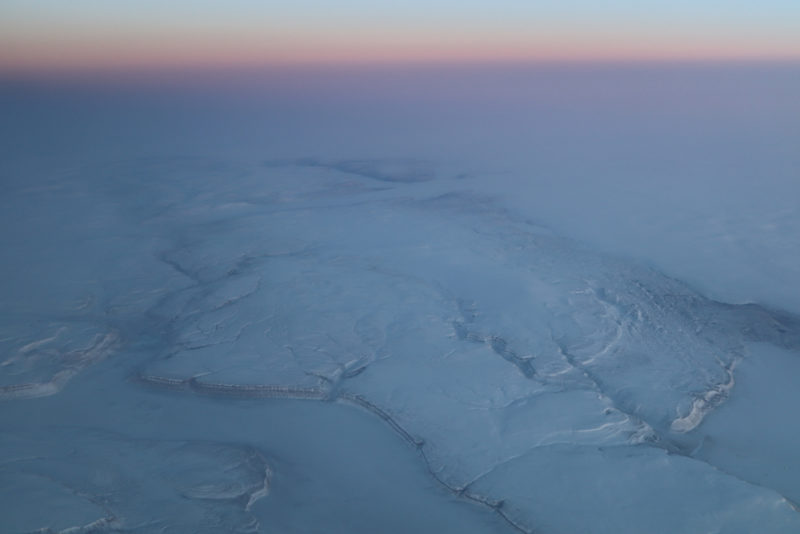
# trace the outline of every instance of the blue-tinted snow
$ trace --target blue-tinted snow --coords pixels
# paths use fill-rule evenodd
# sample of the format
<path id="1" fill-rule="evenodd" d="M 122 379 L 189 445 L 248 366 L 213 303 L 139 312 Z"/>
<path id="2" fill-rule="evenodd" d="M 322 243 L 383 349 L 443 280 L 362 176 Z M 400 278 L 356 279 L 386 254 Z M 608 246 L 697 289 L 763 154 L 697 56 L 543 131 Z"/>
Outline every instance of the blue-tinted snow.
<path id="1" fill-rule="evenodd" d="M 4 87 L 3 102 L 14 121 L 3 126 L 2 271 L 0 390 L 3 428 L 0 526 L 10 532 L 151 532 L 795 532 L 800 530 L 797 444 L 800 428 L 790 414 L 800 355 L 800 300 L 791 281 L 797 273 L 797 130 L 800 108 L 788 95 L 798 86 L 796 67 L 666 67 L 352 74 L 353 78 L 295 73 L 288 84 L 259 81 L 262 93 L 227 87 L 215 93 L 61 88 L 59 95 Z"/>

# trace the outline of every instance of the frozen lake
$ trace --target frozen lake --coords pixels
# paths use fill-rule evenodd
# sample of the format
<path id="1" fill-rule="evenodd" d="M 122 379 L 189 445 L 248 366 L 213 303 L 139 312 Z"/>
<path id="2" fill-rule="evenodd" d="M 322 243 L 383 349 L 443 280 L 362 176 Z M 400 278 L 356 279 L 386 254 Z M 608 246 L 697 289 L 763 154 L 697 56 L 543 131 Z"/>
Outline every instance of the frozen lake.
<path id="1" fill-rule="evenodd" d="M 711 65 L 520 67 L 282 72 L 220 79 L 4 82 L 0 88 L 2 160 L 0 299 L 0 530 L 11 532 L 462 532 L 613 533 L 800 532 L 800 425 L 790 412 L 800 401 L 800 240 L 800 72 L 796 65 Z"/>

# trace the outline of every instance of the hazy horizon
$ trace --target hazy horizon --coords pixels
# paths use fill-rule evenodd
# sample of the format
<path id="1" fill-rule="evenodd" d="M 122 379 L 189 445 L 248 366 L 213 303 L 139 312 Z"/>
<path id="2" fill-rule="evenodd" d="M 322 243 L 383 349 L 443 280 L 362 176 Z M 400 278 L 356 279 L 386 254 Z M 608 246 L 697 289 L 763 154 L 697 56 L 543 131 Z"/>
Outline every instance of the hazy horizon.
<path id="1" fill-rule="evenodd" d="M 713 1 L 699 2 L 672 2 L 615 0 L 601 3 L 584 0 L 567 5 L 556 2 L 525 3 L 508 0 L 499 3 L 438 1 L 380 5 L 360 0 L 349 0 L 332 4 L 316 0 L 287 3 L 238 1 L 225 3 L 180 1 L 164 4 L 155 2 L 113 3 L 85 0 L 66 3 L 49 0 L 35 3 L 9 0 L 0 7 L 0 71 L 40 72 L 92 69 L 125 69 L 364 63 L 506 61 L 623 61 L 800 60 L 800 7 L 794 2 L 775 0 L 754 4 Z"/>

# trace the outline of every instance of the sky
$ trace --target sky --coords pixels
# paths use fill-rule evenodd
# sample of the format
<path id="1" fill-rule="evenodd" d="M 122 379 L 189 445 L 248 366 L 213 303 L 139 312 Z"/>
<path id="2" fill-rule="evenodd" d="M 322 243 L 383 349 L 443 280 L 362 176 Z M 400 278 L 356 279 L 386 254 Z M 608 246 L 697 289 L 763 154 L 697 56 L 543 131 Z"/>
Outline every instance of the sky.
<path id="1" fill-rule="evenodd" d="M 224 1 L 196 0 L 135 0 L 3 0 L 0 4 L 0 70 L 40 70 L 196 66 L 224 66 L 313 63 L 414 61 L 621 60 L 800 59 L 800 3 L 795 0 L 764 0 L 757 2 L 738 0 L 573 0 L 569 1 L 473 0 L 412 0 L 388 2 L 362 0 Z"/>

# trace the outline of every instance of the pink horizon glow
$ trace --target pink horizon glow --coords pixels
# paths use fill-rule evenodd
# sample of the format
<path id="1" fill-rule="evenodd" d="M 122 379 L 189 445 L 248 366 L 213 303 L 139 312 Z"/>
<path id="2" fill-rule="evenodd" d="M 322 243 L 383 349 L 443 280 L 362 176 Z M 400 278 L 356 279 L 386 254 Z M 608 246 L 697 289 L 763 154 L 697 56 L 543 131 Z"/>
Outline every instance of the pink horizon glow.
<path id="1" fill-rule="evenodd" d="M 367 40 L 330 35 L 319 35 L 303 40 L 295 36 L 241 36 L 237 39 L 193 36 L 123 39 L 104 41 L 78 38 L 23 42 L 0 38 L 0 72 L 55 72 L 89 70 L 127 70 L 150 69 L 244 67 L 327 64 L 473 62 L 531 61 L 672 61 L 755 60 L 799 60 L 800 52 L 780 42 L 756 47 L 734 41 L 719 40 L 704 42 L 695 38 L 678 43 L 662 37 L 637 40 L 610 35 L 589 35 L 566 38 L 554 34 L 525 39 L 487 35 L 469 39 L 465 36 L 448 40 L 440 36 L 420 35 L 413 39 L 391 36 Z"/>

